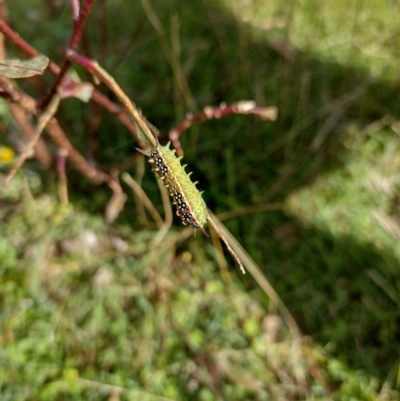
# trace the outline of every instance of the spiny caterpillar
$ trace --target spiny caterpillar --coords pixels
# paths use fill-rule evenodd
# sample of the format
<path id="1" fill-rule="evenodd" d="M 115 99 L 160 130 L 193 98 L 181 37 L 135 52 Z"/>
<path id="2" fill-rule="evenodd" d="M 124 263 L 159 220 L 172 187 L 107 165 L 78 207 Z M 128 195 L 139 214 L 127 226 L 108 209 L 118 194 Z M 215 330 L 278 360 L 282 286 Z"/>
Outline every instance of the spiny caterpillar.
<path id="1" fill-rule="evenodd" d="M 183 225 L 189 225 L 193 228 L 195 236 L 197 229 L 201 230 L 208 237 L 204 227 L 207 221 L 207 208 L 200 191 L 196 187 L 197 182 L 193 183 L 190 178 L 191 173 L 187 174 L 184 169 L 187 165 L 183 166 L 179 163 L 182 157 L 176 157 L 175 150 L 169 149 L 170 143 L 165 146 L 161 146 L 156 137 L 156 146 L 148 152 L 138 149 L 137 150 L 150 157 L 149 162 L 154 164 L 154 169 L 163 181 L 168 190 L 173 202 L 176 206 L 176 214 L 181 218 Z"/>

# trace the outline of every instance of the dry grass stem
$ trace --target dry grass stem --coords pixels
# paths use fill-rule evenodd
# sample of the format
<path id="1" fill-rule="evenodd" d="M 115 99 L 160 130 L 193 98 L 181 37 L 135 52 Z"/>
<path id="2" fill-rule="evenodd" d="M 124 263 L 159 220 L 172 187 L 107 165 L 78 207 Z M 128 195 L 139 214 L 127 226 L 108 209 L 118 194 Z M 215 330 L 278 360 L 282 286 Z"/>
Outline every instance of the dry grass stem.
<path id="1" fill-rule="evenodd" d="M 139 128 L 145 136 L 152 147 L 156 146 L 156 141 L 153 133 L 149 127 L 150 125 L 140 112 L 111 75 L 100 66 L 96 61 L 88 59 L 71 50 L 70 49 L 67 53 L 70 60 L 71 60 L 81 65 L 86 69 L 94 74 L 111 89 L 128 111 Z"/>
<path id="2" fill-rule="evenodd" d="M 141 0 L 142 5 L 147 17 L 157 33 L 162 50 L 173 72 L 176 83 L 188 106 L 193 113 L 197 107 L 194 99 L 181 67 L 181 64 L 178 59 L 178 55 L 171 48 L 167 40 L 167 34 L 160 20 L 148 0 Z M 177 36 L 175 35 L 172 39 L 173 43 L 177 44 Z M 176 32 L 176 29 L 172 31 Z"/>
<path id="3" fill-rule="evenodd" d="M 208 221 L 210 225 L 216 232 L 225 244 L 228 250 L 239 267 L 243 274 L 245 274 L 245 270 L 241 261 L 239 257 L 235 251 L 234 251 L 230 245 L 230 243 L 225 236 L 221 229 L 223 227 L 222 223 L 218 221 L 218 218 L 214 215 L 212 213 L 209 209 L 208 212 L 208 216 L 207 221 Z M 227 232 L 229 231 L 225 229 Z"/>
<path id="4" fill-rule="evenodd" d="M 129 174 L 125 172 L 122 176 L 123 181 L 131 188 L 133 192 L 148 211 L 159 228 L 161 228 L 164 222 L 162 218 L 155 207 L 141 187 Z"/>
<path id="5" fill-rule="evenodd" d="M 26 159 L 32 151 L 36 144 L 41 134 L 48 123 L 57 111 L 60 99 L 58 94 L 53 96 L 50 102 L 47 107 L 39 117 L 36 129 L 35 130 L 35 136 L 20 156 L 15 165 L 8 175 L 6 181 L 7 185 L 13 177 L 21 166 L 22 166 Z"/>
<path id="6" fill-rule="evenodd" d="M 69 204 L 68 194 L 67 177 L 65 170 L 67 157 L 68 157 L 68 152 L 63 149 L 59 149 L 57 159 L 57 164 L 58 186 L 58 191 L 61 204 Z"/>
<path id="7" fill-rule="evenodd" d="M 172 225 L 173 219 L 173 215 L 172 208 L 169 195 L 168 190 L 165 186 L 162 180 L 157 177 L 157 183 L 161 194 L 165 215 L 165 220 L 163 224 L 160 228 L 153 242 L 153 247 L 157 248 L 160 244 Z"/>
<path id="8" fill-rule="evenodd" d="M 369 277 L 395 302 L 399 307 L 400 309 L 400 297 L 399 293 L 395 291 L 387 280 L 379 273 L 375 270 L 371 269 L 366 272 Z"/>
<path id="9" fill-rule="evenodd" d="M 232 285 L 232 281 L 229 275 L 227 262 L 224 256 L 223 251 L 221 244 L 220 238 L 219 237 L 215 230 L 210 230 L 210 235 L 213 245 L 215 252 L 217 264 L 218 264 L 221 274 L 222 277 L 227 284 Z"/>
<path id="10" fill-rule="evenodd" d="M 35 136 L 35 130 L 27 116 L 26 112 L 17 104 L 13 103 L 9 103 L 8 106 L 11 114 L 22 133 L 27 140 L 32 141 Z M 46 145 L 42 138 L 39 138 L 34 146 L 35 156 L 42 165 L 46 167 L 50 167 L 53 161 L 53 157 L 48 150 Z"/>
<path id="11" fill-rule="evenodd" d="M 243 262 L 249 272 L 268 296 L 273 304 L 274 304 L 282 316 L 295 337 L 300 337 L 300 331 L 294 319 L 281 299 L 264 275 L 261 270 L 239 243 L 230 233 L 222 223 L 218 221 L 218 218 L 209 211 L 210 218 L 209 220 L 214 228 L 217 227 L 218 231 L 223 235 L 225 239 L 224 241 L 229 247 L 237 258 Z M 241 268 L 244 273 L 243 264 Z"/>
<path id="12" fill-rule="evenodd" d="M 134 191 L 135 203 L 137 215 L 139 220 L 147 227 L 149 223 L 144 204 L 139 196 L 137 192 Z M 136 158 L 136 169 L 135 180 L 137 185 L 141 188 L 142 181 L 145 173 L 145 158 L 141 156 Z"/>

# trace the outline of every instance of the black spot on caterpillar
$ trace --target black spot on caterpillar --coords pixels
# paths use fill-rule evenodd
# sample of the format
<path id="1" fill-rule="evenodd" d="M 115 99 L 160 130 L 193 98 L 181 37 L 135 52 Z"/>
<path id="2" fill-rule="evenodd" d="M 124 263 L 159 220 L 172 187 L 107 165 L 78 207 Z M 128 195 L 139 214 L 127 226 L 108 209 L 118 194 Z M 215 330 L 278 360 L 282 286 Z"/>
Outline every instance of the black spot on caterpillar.
<path id="1" fill-rule="evenodd" d="M 157 142 L 155 147 L 148 152 L 138 149 L 137 150 L 150 157 L 149 162 L 154 164 L 154 169 L 161 178 L 168 190 L 173 202 L 176 206 L 176 214 L 181 218 L 182 224 L 189 225 L 193 228 L 195 236 L 197 229 L 201 230 L 208 237 L 204 227 L 207 221 L 207 208 L 200 191 L 196 187 L 196 183 L 191 182 L 190 174 L 187 174 L 180 162 L 181 157 L 177 158 L 174 150 L 169 149 L 170 143 L 165 146 L 161 146 L 156 138 Z"/>

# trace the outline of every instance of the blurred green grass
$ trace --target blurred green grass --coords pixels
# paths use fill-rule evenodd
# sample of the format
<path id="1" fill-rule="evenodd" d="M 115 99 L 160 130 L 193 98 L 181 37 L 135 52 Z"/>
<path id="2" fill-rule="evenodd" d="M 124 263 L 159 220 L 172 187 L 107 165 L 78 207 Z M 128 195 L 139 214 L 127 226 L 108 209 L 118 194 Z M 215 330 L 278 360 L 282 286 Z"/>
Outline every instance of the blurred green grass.
<path id="1" fill-rule="evenodd" d="M 152 241 L 157 233 L 107 226 L 101 219 L 71 207 L 62 207 L 49 195 L 40 195 L 40 183 L 36 174 L 21 175 L 14 179 L 13 186 L 1 192 L 1 219 L 3 223 L 0 239 L 0 303 L 0 392 L 2 400 L 128 400 L 227 399 L 231 400 L 320 399 L 328 400 L 377 399 L 379 391 L 385 397 L 397 395 L 388 388 L 382 391 L 378 379 L 360 371 L 354 371 L 307 338 L 295 338 L 270 304 L 269 313 L 252 294 L 244 292 L 234 276 L 227 279 L 214 269 L 215 262 L 194 242 L 176 254 L 174 246 L 180 235 L 173 230 L 165 240 L 169 245 L 152 250 Z"/>
<path id="2" fill-rule="evenodd" d="M 218 212 L 272 202 L 283 202 L 283 211 L 245 215 L 226 222 L 228 227 L 257 262 L 296 318 L 303 332 L 309 335 L 331 355 L 334 366 L 338 358 L 350 367 L 344 383 L 354 377 L 360 388 L 372 389 L 358 394 L 350 384 L 350 396 L 356 399 L 376 399 L 378 390 L 386 380 L 398 389 L 399 356 L 399 224 L 398 219 L 399 179 L 398 175 L 399 55 L 397 43 L 399 1 L 351 1 L 323 2 L 306 0 L 297 2 L 228 1 L 156 2 L 154 7 L 165 28 L 165 36 L 188 84 L 197 109 L 224 101 L 228 103 L 243 99 L 254 99 L 261 105 L 276 105 L 280 109 L 277 123 L 268 123 L 252 118 L 239 116 L 205 123 L 188 131 L 182 137 L 186 161 L 192 168 L 210 208 Z M 95 8 L 84 39 L 85 49 L 108 69 L 143 110 L 145 114 L 163 133 L 176 124 L 193 105 L 178 89 L 177 80 L 181 78 L 172 72 L 156 34 L 138 4 L 111 2 L 107 4 L 107 20 L 102 20 Z M 76 100 L 65 100 L 59 118 L 77 147 L 86 153 L 90 136 L 101 145 L 94 156 L 102 165 L 114 165 L 134 152 L 135 144 L 116 120 L 101 112 L 101 125 L 92 133 L 91 116 L 100 114 L 95 106 L 83 105 Z M 59 7 L 57 18 L 44 18 L 43 4 L 33 1 L 31 10 L 16 1 L 10 5 L 12 20 L 20 33 L 42 52 L 60 61 L 72 25 L 68 5 Z M 109 193 L 71 175 L 70 192 L 74 204 L 96 214 L 103 209 Z M 268 301 L 249 277 L 239 278 L 253 301 L 270 308 Z M 142 234 L 131 199 L 119 221 L 121 231 L 131 224 Z M 142 185 L 157 204 L 158 194 L 153 177 L 147 174 Z M 187 244 L 196 256 L 204 246 L 209 256 L 213 251 L 206 241 L 198 239 Z M 347 399 L 344 387 L 332 387 L 324 381 L 323 390 L 338 399 Z M 78 280 L 81 293 L 71 301 L 90 309 L 83 301 L 90 279 Z M 79 277 L 85 263 L 77 255 L 74 267 Z M 26 229 L 28 237 L 35 237 L 37 226 Z M 42 277 L 39 270 L 35 287 L 42 288 Z M 110 272 L 119 264 L 117 257 L 110 262 Z M 22 286 L 22 292 L 35 282 L 28 279 Z M 316 399 L 317 393 L 308 393 L 303 398 Z M 203 322 L 198 332 L 204 332 L 209 323 Z M 33 95 L 37 90 L 21 82 Z M 191 276 L 191 284 L 199 285 L 197 277 Z M 25 252 L 21 249 L 16 251 L 23 261 Z M 370 376 L 380 384 L 368 385 Z M 62 365 L 75 370 L 77 363 Z M 133 273 L 129 271 L 124 277 L 127 281 Z M 290 387 L 285 383 L 281 387 L 286 391 Z M 50 75 L 43 78 L 51 83 Z M 134 165 L 128 171 L 135 173 Z"/>

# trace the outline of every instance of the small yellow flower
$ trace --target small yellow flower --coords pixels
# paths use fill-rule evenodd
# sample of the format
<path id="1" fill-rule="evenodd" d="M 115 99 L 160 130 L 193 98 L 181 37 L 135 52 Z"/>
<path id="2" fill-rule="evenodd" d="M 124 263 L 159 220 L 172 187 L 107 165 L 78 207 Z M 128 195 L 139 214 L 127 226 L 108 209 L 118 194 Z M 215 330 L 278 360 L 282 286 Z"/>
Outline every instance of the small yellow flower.
<path id="1" fill-rule="evenodd" d="M 9 148 L 4 146 L 0 146 L 0 165 L 7 165 L 13 163 L 15 158 L 15 154 L 13 150 Z"/>

